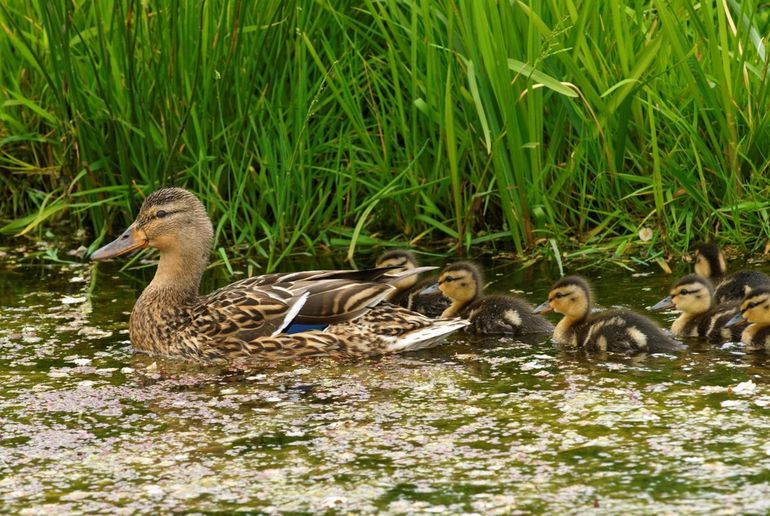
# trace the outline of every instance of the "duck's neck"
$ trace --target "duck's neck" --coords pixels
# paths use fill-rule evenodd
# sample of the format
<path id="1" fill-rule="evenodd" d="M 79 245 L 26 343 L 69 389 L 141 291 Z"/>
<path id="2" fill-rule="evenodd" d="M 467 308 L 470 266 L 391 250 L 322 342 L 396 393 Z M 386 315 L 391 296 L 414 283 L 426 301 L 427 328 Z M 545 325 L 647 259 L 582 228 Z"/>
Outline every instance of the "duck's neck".
<path id="1" fill-rule="evenodd" d="M 467 300 L 462 300 L 452 299 L 452 303 L 449 307 L 445 309 L 440 318 L 448 318 L 457 317 L 461 315 L 464 309 L 472 304 L 480 298 L 477 294 L 473 299 Z"/>
<path id="2" fill-rule="evenodd" d="M 753 351 L 764 349 L 764 342 L 755 342 L 756 335 L 762 330 L 767 328 L 769 324 L 752 323 L 743 330 L 741 338 L 742 342 L 746 345 L 746 350 Z"/>
<path id="3" fill-rule="evenodd" d="M 208 263 L 209 255 L 208 250 L 191 249 L 189 250 L 170 250 L 162 252 L 154 278 L 145 290 L 143 295 L 149 292 L 164 293 L 166 297 L 175 299 L 180 303 L 188 302 L 197 298 L 203 273 Z"/>
<path id="4" fill-rule="evenodd" d="M 576 345 L 576 340 L 574 334 L 574 326 L 584 320 L 587 317 L 577 317 L 566 315 L 564 316 L 555 327 L 553 335 L 553 341 L 560 344 L 571 345 Z"/>
<path id="5" fill-rule="evenodd" d="M 685 329 L 687 325 L 692 319 L 696 317 L 701 314 L 693 314 L 685 312 L 682 312 L 676 320 L 672 324 L 671 330 L 674 336 L 681 337 L 685 336 Z"/>

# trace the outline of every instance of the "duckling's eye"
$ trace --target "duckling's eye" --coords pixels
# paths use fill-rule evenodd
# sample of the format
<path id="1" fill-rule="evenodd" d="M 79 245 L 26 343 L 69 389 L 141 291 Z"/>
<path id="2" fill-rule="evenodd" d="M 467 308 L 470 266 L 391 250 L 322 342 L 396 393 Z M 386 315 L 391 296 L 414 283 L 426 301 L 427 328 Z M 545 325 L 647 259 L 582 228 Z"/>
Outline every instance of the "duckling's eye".
<path id="1" fill-rule="evenodd" d="M 691 293 L 688 290 L 684 289 L 683 289 L 679 291 L 679 295 L 687 295 Z"/>
<path id="2" fill-rule="evenodd" d="M 566 296 L 567 295 L 566 293 L 558 292 L 555 295 L 556 298 L 562 298 Z"/>
<path id="3" fill-rule="evenodd" d="M 167 216 L 169 214 L 164 210 L 158 210 L 156 213 L 156 218 L 163 218 Z"/>

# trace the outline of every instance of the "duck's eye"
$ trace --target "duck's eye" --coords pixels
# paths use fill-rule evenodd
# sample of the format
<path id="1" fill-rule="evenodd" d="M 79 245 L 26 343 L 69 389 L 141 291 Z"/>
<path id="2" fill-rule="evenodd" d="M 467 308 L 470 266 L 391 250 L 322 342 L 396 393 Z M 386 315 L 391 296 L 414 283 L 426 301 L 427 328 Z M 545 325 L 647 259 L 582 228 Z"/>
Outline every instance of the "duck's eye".
<path id="1" fill-rule="evenodd" d="M 164 210 L 158 210 L 156 213 L 156 217 L 159 218 L 163 218 L 167 216 L 169 214 Z"/>
<path id="2" fill-rule="evenodd" d="M 562 298 L 566 296 L 567 294 L 561 292 L 557 292 L 555 295 L 556 298 Z"/>
<path id="3" fill-rule="evenodd" d="M 691 292 L 687 291 L 689 290 L 683 289 L 679 291 L 679 295 L 687 295 Z"/>

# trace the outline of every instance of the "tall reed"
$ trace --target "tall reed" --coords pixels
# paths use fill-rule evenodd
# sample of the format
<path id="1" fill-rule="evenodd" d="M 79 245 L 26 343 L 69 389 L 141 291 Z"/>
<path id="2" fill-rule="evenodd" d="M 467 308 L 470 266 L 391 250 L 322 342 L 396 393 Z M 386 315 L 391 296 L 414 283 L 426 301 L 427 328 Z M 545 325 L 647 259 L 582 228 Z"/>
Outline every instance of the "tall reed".
<path id="1" fill-rule="evenodd" d="M 202 195 L 214 218 L 219 245 L 251 251 L 271 270 L 290 253 L 327 247 L 346 249 L 351 257 L 362 246 L 384 241 L 448 242 L 468 250 L 485 243 L 525 254 L 544 242 L 580 253 L 609 249 L 621 255 L 644 225 L 656 229 L 649 255 L 688 248 L 691 239 L 715 238 L 754 250 L 767 239 L 770 140 L 766 45 L 768 17 L 756 1 L 721 0 L 697 4 L 683 0 L 619 2 L 592 0 L 398 0 L 364 1 L 200 0 L 196 2 L 7 0 L 0 7 L 0 169 L 2 233 L 28 233 L 58 220 L 91 228 L 99 241 L 114 234 L 130 220 L 144 193 L 165 184 L 185 185 Z"/>

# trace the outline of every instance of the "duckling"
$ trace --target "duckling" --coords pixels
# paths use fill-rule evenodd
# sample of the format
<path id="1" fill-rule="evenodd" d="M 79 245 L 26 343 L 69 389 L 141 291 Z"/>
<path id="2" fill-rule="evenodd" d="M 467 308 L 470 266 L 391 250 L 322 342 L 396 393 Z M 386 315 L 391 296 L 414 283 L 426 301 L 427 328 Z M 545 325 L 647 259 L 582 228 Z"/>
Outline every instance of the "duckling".
<path id="1" fill-rule="evenodd" d="M 746 325 L 738 325 L 726 326 L 729 320 L 739 313 L 739 306 L 737 302 L 716 303 L 714 297 L 714 288 L 709 280 L 696 274 L 691 274 L 685 276 L 676 282 L 670 290 L 671 294 L 650 308 L 655 311 L 674 307 L 682 313 L 673 323 L 671 329 L 674 336 L 679 337 L 706 337 L 713 341 L 738 341 Z"/>
<path id="2" fill-rule="evenodd" d="M 436 283 L 435 276 L 418 282 L 417 275 L 411 275 L 392 284 L 397 288 L 385 300 L 422 314 L 432 318 L 437 318 L 448 308 L 451 302 L 440 290 L 432 288 Z M 395 270 L 412 270 L 418 268 L 418 263 L 414 254 L 406 250 L 398 249 L 385 252 L 376 259 L 375 268 L 390 267 L 399 267 Z"/>
<path id="3" fill-rule="evenodd" d="M 535 309 L 535 313 L 546 313 L 554 311 L 565 315 L 557 325 L 553 334 L 553 340 L 558 343 L 583 348 L 590 351 L 637 352 L 668 352 L 680 349 L 682 344 L 665 334 L 655 323 L 643 316 L 628 310 L 610 310 L 592 314 L 592 293 L 588 282 L 580 276 L 567 276 L 556 282 L 550 289 L 547 300 Z"/>
<path id="4" fill-rule="evenodd" d="M 712 281 L 715 286 L 715 299 L 718 304 L 728 301 L 741 302 L 748 290 L 761 286 L 770 286 L 770 276 L 761 272 L 745 270 L 738 271 L 725 277 L 726 269 L 726 260 L 718 245 L 714 244 L 704 244 L 699 247 L 695 254 L 695 273 Z"/>
<path id="5" fill-rule="evenodd" d="M 470 324 L 465 331 L 477 334 L 497 334 L 520 335 L 531 333 L 551 333 L 554 328 L 552 324 L 543 318 L 534 314 L 533 307 L 523 300 L 509 295 L 497 295 L 483 296 L 483 279 L 478 267 L 470 262 L 457 262 L 444 268 L 439 276 L 438 287 L 443 294 L 451 300 L 451 305 L 444 310 L 440 317 L 445 318 L 461 317 L 468 319 Z"/>
<path id="6" fill-rule="evenodd" d="M 741 337 L 741 341 L 746 345 L 746 349 L 750 351 L 758 351 L 765 350 L 770 351 L 770 287 L 764 286 L 760 286 L 752 290 L 745 296 L 740 305 L 740 313 L 733 317 L 727 324 L 730 325 L 735 325 L 747 322 L 749 324 L 743 331 Z"/>

